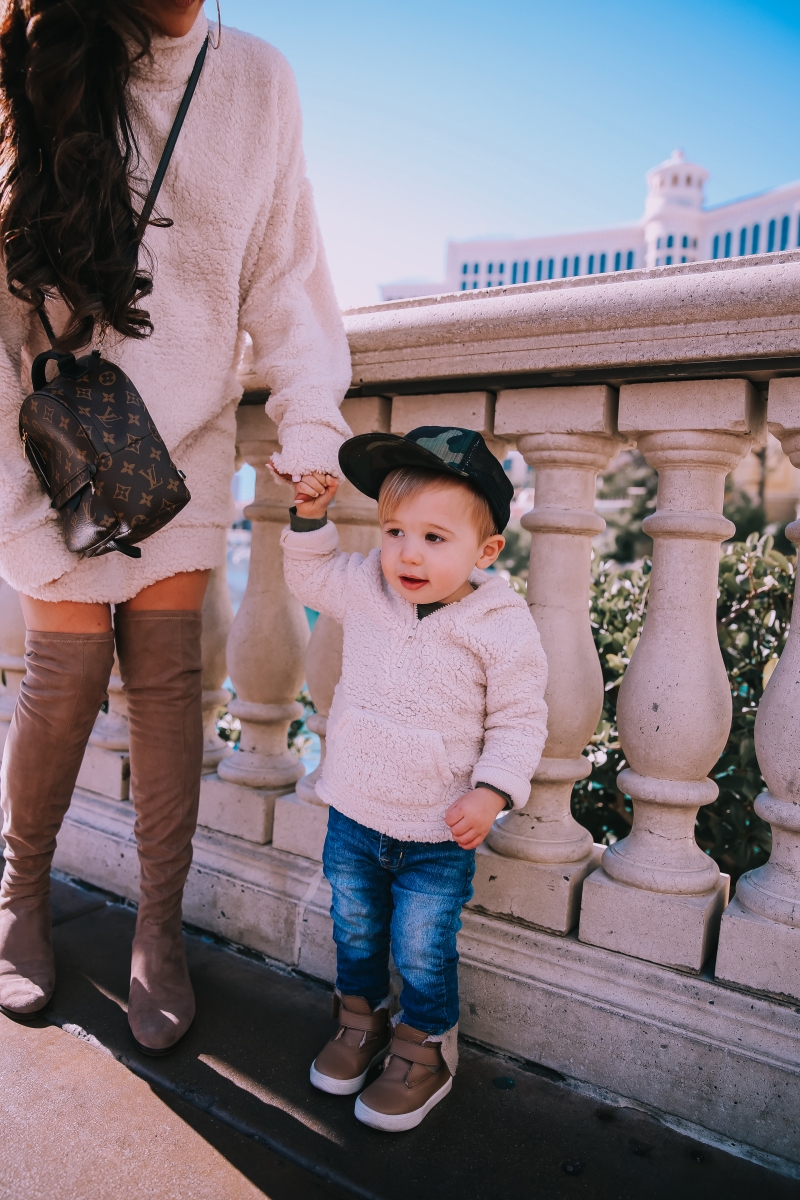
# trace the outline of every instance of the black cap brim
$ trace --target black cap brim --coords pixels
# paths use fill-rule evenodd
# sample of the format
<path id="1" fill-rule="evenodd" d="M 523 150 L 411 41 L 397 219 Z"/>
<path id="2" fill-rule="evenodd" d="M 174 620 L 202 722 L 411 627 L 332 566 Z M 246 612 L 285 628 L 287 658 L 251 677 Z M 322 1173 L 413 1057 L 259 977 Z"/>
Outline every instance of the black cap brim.
<path id="1" fill-rule="evenodd" d="M 383 482 L 392 471 L 399 468 L 427 468 L 441 474 L 451 474 L 461 479 L 470 480 L 467 472 L 447 464 L 437 455 L 423 447 L 399 435 L 388 433 L 368 433 L 353 437 L 345 442 L 339 450 L 339 462 L 344 475 L 359 491 L 377 500 Z"/>

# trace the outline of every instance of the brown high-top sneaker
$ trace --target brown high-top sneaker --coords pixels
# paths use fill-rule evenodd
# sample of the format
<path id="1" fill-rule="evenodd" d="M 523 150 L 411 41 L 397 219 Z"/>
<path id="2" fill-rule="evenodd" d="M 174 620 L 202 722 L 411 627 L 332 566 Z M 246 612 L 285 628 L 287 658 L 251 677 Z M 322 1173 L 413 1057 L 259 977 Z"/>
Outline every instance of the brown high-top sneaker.
<path id="1" fill-rule="evenodd" d="M 386 1055 L 391 1039 L 388 1009 L 380 1008 L 373 1012 L 368 1002 L 362 997 L 334 995 L 333 1016 L 339 1020 L 339 1028 L 311 1065 L 310 1076 L 311 1083 L 320 1090 L 337 1095 L 350 1095 L 360 1090 L 371 1067 Z"/>
<path id="2" fill-rule="evenodd" d="M 26 669 L 3 754 L 1 781 L 6 863 L 0 890 L 0 1011 L 18 1020 L 29 1020 L 48 1003 L 55 985 L 55 966 L 51 941 L 50 866 L 61 824 L 69 805 L 90 732 L 104 699 L 113 660 L 113 635 L 30 631 L 26 635 Z"/>
<path id="3" fill-rule="evenodd" d="M 361 1122 L 383 1131 L 396 1132 L 408 1130 L 420 1124 L 431 1109 L 448 1094 L 452 1086 L 452 1077 L 442 1056 L 440 1043 L 426 1043 L 427 1034 L 400 1023 L 395 1029 L 389 1055 L 382 1074 L 356 1100 L 355 1115 Z"/>

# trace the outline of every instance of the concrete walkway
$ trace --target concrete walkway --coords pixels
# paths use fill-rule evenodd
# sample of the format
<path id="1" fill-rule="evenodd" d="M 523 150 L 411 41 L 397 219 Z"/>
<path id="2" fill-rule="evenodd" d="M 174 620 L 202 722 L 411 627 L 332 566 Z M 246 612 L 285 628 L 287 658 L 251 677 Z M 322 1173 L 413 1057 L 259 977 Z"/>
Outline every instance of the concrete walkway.
<path id="1" fill-rule="evenodd" d="M 198 1017 L 184 1044 L 168 1059 L 146 1059 L 134 1052 L 124 1012 L 134 912 L 96 893 L 60 881 L 54 888 L 55 939 L 60 981 L 47 1019 L 25 1027 L 0 1017 L 3 1149 L 0 1196 L 23 1200 L 125 1200 L 150 1196 L 165 1200 L 236 1200 L 267 1195 L 272 1200 L 409 1200 L 572 1200 L 705 1200 L 800 1199 L 800 1183 L 676 1133 L 645 1113 L 586 1097 L 546 1071 L 465 1045 L 455 1091 L 418 1130 L 392 1138 L 364 1128 L 352 1116 L 353 1101 L 319 1094 L 308 1084 L 308 1064 L 330 1031 L 330 993 L 315 983 L 278 971 L 201 936 L 189 937 L 190 965 L 198 999 Z"/>

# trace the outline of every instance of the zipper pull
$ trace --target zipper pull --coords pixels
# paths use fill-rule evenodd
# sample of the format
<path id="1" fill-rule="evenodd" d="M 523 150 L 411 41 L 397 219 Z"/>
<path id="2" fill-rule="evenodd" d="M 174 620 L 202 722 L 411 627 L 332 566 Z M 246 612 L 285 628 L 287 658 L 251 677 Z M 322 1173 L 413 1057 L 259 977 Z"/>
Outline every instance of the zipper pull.
<path id="1" fill-rule="evenodd" d="M 415 636 L 418 627 L 420 623 L 420 619 L 417 615 L 417 607 L 415 604 L 414 609 L 415 614 L 411 629 L 407 636 L 397 661 L 397 667 L 401 667 L 408 646 Z"/>
<path id="2" fill-rule="evenodd" d="M 27 431 L 23 431 L 21 439 L 22 443 L 23 453 L 23 459 L 27 460 L 26 444 L 28 436 Z"/>

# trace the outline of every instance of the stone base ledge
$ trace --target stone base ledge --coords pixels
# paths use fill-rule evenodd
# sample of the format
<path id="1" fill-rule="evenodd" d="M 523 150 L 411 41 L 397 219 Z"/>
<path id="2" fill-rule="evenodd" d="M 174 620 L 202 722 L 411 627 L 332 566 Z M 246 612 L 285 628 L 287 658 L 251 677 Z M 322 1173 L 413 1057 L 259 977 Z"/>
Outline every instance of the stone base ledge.
<path id="1" fill-rule="evenodd" d="M 321 863 L 323 848 L 327 831 L 329 810 L 327 805 L 313 804 L 303 800 L 296 793 L 280 796 L 275 805 L 274 824 L 272 840 L 274 847 Z"/>
<path id="2" fill-rule="evenodd" d="M 651 892 L 612 879 L 600 866 L 584 881 L 579 930 L 580 940 L 602 948 L 681 970 L 700 972 L 715 946 L 722 913 L 728 901 L 730 877 L 722 873 L 714 890 L 701 895 L 680 895 Z"/>
<path id="3" fill-rule="evenodd" d="M 794 1003 L 800 1002 L 800 929 L 769 920 L 751 912 L 734 897 L 722 917 L 716 967 L 717 978 L 748 988 L 754 988 Z"/>
<path id="4" fill-rule="evenodd" d="M 585 879 L 598 868 L 605 848 L 597 844 L 583 861 L 568 863 L 540 863 L 505 857 L 483 844 L 476 852 L 476 870 L 473 882 L 474 896 L 468 907 L 492 915 L 563 935 L 569 932 L 578 924 L 582 891 Z"/>
<path id="5" fill-rule="evenodd" d="M 576 937 L 538 931 L 466 909 L 460 939 L 461 1031 L 470 1038 L 664 1113 L 783 1160 L 800 1174 L 800 1017 L 795 1006 L 578 941 Z M 317 861 L 200 828 L 194 840 L 194 859 L 185 891 L 185 920 L 330 983 L 335 978 L 335 953 L 331 935 L 330 890 Z M 138 872 L 132 806 L 77 791 L 59 838 L 55 864 L 62 871 L 132 899 L 137 898 Z"/>

